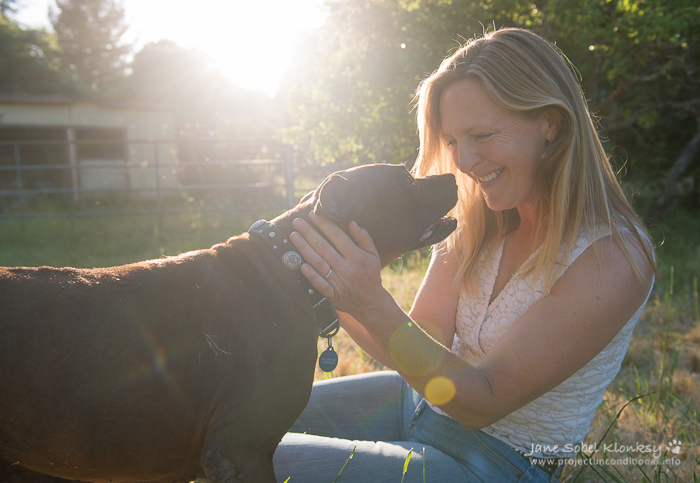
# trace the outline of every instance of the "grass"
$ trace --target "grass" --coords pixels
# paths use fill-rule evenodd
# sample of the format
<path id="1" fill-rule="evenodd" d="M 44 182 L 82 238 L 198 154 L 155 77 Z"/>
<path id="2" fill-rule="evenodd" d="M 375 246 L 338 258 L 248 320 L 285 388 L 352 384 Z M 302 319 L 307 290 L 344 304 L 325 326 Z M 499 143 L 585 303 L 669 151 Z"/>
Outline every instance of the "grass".
<path id="1" fill-rule="evenodd" d="M 700 220 L 688 214 L 675 213 L 662 224 L 649 228 L 656 242 L 659 274 L 648 303 L 634 332 L 629 350 L 618 375 L 608 388 L 584 443 L 587 451 L 578 458 L 578 466 L 566 465 L 561 477 L 561 482 L 688 482 L 700 480 L 700 452 L 697 445 L 700 440 L 700 316 L 697 281 L 700 276 Z M 410 307 L 426 269 L 429 256 L 428 252 L 415 252 L 404 257 L 403 268 L 387 267 L 382 274 L 383 283 L 406 311 Z M 341 376 L 384 368 L 361 351 L 343 331 L 334 345 L 340 357 L 338 368 L 330 375 L 317 371 L 317 379 Z M 648 449 L 660 452 L 659 462 L 635 461 L 644 459 Z M 677 454 L 670 451 L 680 448 Z"/>
<path id="2" fill-rule="evenodd" d="M 244 232 L 255 220 L 266 217 L 271 218 L 273 213 L 195 213 L 176 215 L 164 215 L 160 224 L 157 216 L 137 215 L 108 217 L 56 218 L 36 219 L 24 221 L 0 221 L 0 266 L 70 266 L 81 268 L 113 266 L 143 260 L 157 258 L 164 255 L 174 255 L 193 249 L 207 248 L 232 236 Z"/>
<path id="3" fill-rule="evenodd" d="M 650 230 L 657 244 L 659 274 L 652 295 L 633 335 L 629 350 L 618 375 L 606 392 L 585 442 L 586 448 L 580 459 L 586 465 L 566 467 L 562 475 L 564 482 L 621 481 L 675 482 L 696 481 L 700 478 L 700 454 L 697 443 L 700 439 L 700 316 L 697 281 L 700 276 L 700 220 L 692 215 L 678 212 Z M 156 217 L 130 216 L 106 218 L 51 219 L 0 222 L 0 266 L 38 265 L 89 267 L 117 265 L 210 246 L 242 232 L 257 218 L 270 218 L 276 213 L 212 214 L 165 215 L 159 225 Z M 412 252 L 382 272 L 383 282 L 404 309 L 409 309 L 427 267 L 429 251 Z M 383 370 L 382 366 L 358 348 L 343 331 L 332 341 L 339 356 L 339 365 L 331 375 L 316 371 L 316 379 Z M 673 463 L 635 462 L 645 456 L 644 446 L 659 448 L 662 460 L 674 459 Z M 326 349 L 327 343 L 323 338 L 319 343 L 319 351 Z M 608 461 L 626 458 L 628 462 Z"/>

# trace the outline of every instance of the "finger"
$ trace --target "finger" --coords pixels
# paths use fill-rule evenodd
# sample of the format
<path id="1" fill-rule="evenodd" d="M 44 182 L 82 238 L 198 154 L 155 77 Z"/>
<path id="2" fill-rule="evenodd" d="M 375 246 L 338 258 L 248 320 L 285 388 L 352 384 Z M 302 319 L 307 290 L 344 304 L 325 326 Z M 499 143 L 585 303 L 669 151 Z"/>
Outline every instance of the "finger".
<path id="1" fill-rule="evenodd" d="M 292 226 L 299 231 L 290 234 L 290 239 L 305 261 L 321 276 L 325 276 L 333 263 L 338 263 L 342 258 L 328 242 L 308 223 L 302 219 L 295 219 Z"/>
<path id="2" fill-rule="evenodd" d="M 318 215 L 313 212 L 309 212 L 309 218 L 316 226 L 328 239 L 340 255 L 346 258 L 356 250 L 357 246 L 353 240 L 348 235 L 329 219 L 322 215 Z"/>
<path id="3" fill-rule="evenodd" d="M 317 291 L 330 300 L 335 296 L 335 292 L 331 284 L 307 263 L 303 263 L 301 267 L 302 273 Z"/>
<path id="4" fill-rule="evenodd" d="M 378 251 L 368 231 L 362 228 L 361 228 L 354 220 L 350 222 L 349 229 L 350 233 L 358 247 L 378 257 Z"/>

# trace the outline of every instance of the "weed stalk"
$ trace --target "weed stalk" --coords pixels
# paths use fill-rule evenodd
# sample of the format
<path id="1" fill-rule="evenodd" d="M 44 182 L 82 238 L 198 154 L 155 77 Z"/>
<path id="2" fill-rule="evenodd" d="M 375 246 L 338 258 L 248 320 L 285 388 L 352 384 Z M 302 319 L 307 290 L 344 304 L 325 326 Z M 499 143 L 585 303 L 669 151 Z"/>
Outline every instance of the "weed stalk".
<path id="1" fill-rule="evenodd" d="M 674 267 L 671 265 L 670 272 L 670 280 L 668 292 L 664 296 L 664 304 L 666 308 L 666 327 L 663 341 L 662 342 L 662 359 L 661 363 L 658 387 L 659 398 L 662 403 L 665 400 L 664 379 L 666 368 L 666 362 L 671 321 L 673 299 Z"/>
<path id="2" fill-rule="evenodd" d="M 333 483 L 337 483 L 338 480 L 342 474 L 348 463 L 353 457 L 356 449 L 356 446 L 354 446 L 353 450 L 338 474 Z"/>
<path id="3" fill-rule="evenodd" d="M 695 315 L 695 319 L 697 323 L 700 323 L 700 308 L 698 300 L 698 282 L 697 277 L 693 277 L 693 298 Z"/>

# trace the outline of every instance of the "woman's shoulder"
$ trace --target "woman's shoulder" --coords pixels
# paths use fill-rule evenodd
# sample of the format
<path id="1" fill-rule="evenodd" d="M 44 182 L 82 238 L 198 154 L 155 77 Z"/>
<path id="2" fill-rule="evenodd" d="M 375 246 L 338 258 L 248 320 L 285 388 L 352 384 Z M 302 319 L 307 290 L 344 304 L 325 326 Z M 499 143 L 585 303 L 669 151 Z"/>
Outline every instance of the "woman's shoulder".
<path id="1" fill-rule="evenodd" d="M 655 275 L 653 246 L 650 238 L 642 227 L 629 227 L 625 225 L 603 225 L 591 230 L 580 231 L 566 264 L 571 275 L 576 275 L 579 271 L 594 269 L 602 277 L 617 279 L 630 290 L 646 296 L 651 288 Z"/>
<path id="2" fill-rule="evenodd" d="M 619 218 L 613 218 L 611 223 L 601 223 L 589 228 L 581 228 L 574 237 L 571 253 L 569 254 L 567 266 L 571 264 L 580 255 L 590 248 L 598 255 L 627 258 L 630 263 L 634 262 L 641 267 L 646 266 L 653 269 L 654 252 L 653 247 L 653 242 L 644 227 Z M 600 251 L 610 244 L 616 245 L 620 250 L 612 250 Z M 560 255 L 564 250 L 563 246 Z"/>

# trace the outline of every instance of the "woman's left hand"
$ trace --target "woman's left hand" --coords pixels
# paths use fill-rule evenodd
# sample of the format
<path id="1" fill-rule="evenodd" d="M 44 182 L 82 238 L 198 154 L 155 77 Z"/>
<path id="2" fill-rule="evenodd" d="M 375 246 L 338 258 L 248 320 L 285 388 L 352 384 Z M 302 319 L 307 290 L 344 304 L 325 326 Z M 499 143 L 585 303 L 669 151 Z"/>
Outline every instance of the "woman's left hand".
<path id="1" fill-rule="evenodd" d="M 389 295 L 381 285 L 381 266 L 379 254 L 368 232 L 358 226 L 353 220 L 349 227 L 351 238 L 329 219 L 311 212 L 309 218 L 317 228 L 330 242 L 325 239 L 307 222 L 300 218 L 294 220 L 293 225 L 297 232 L 290 234 L 290 239 L 305 261 L 301 268 L 302 272 L 315 288 L 330 301 L 338 310 L 361 316 L 362 311 L 371 310 L 379 304 L 383 294 Z"/>

